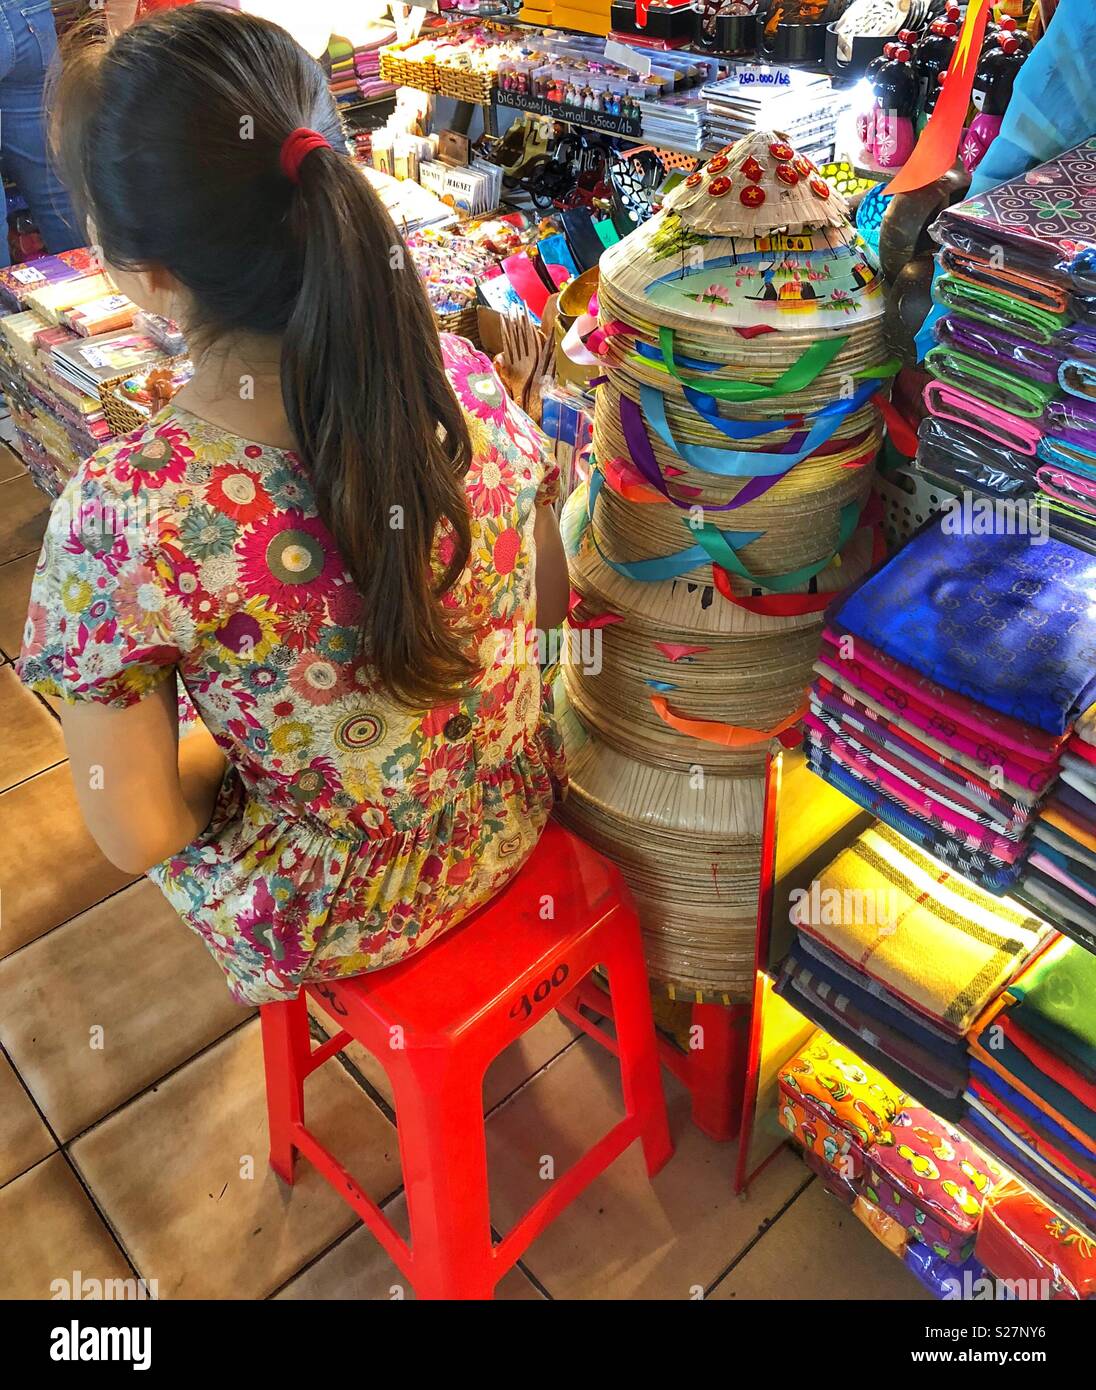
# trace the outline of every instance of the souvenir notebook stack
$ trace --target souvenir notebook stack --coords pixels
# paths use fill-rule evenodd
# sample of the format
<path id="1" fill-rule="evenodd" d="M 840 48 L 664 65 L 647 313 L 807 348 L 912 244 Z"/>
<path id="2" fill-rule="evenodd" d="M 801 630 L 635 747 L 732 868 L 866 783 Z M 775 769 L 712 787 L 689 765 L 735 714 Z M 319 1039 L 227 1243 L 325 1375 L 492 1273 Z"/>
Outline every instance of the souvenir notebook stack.
<path id="1" fill-rule="evenodd" d="M 568 646 L 557 699 L 569 746 L 572 791 L 562 814 L 577 830 L 621 865 L 640 903 L 649 967 L 654 978 L 708 998 L 743 997 L 752 985 L 764 774 L 770 739 L 792 730 L 802 715 L 827 597 L 863 575 L 872 561 L 875 538 L 868 502 L 882 427 L 878 401 L 890 378 L 881 328 L 883 301 L 878 268 L 848 219 L 845 203 L 780 134 L 762 131 L 735 144 L 670 191 L 659 213 L 602 255 L 598 298 L 604 382 L 597 388 L 591 479 L 570 498 L 563 519 L 574 597 Z"/>
<path id="2" fill-rule="evenodd" d="M 943 212 L 931 230 L 941 247 L 934 296 L 947 312 L 935 325 L 937 343 L 925 360 L 935 378 L 924 392 L 928 414 L 920 428 L 919 467 L 941 482 L 1014 503 L 1038 500 L 1056 531 L 1077 545 L 1096 551 L 1096 140 L 1095 136 L 1053 160 Z"/>

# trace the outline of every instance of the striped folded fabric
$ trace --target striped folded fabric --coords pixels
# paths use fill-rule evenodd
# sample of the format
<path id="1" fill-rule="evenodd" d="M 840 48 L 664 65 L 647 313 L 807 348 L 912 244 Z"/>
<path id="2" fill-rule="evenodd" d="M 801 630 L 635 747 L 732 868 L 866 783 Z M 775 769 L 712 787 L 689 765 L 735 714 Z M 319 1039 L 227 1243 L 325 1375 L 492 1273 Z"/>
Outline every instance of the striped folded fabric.
<path id="1" fill-rule="evenodd" d="M 868 829 L 820 874 L 818 903 L 841 902 L 840 913 L 814 909 L 813 898 L 801 906 L 799 930 L 887 988 L 890 993 L 954 1035 L 964 1034 L 987 1006 L 1051 934 L 1046 924 L 1013 902 L 994 898 L 884 827 Z"/>

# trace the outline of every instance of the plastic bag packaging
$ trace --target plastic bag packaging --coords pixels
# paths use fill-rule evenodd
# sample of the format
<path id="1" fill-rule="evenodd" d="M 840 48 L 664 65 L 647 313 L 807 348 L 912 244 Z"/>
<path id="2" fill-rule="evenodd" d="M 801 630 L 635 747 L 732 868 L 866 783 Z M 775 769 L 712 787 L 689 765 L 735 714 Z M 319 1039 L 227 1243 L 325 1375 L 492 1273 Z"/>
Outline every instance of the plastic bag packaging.
<path id="1" fill-rule="evenodd" d="M 975 320 L 1006 330 L 1033 343 L 1047 345 L 1064 341 L 1073 321 L 1069 313 L 1052 311 L 1026 303 L 1013 296 L 947 273 L 937 275 L 933 283 L 932 298 L 936 304 Z"/>
<path id="2" fill-rule="evenodd" d="M 976 1243 L 975 1257 L 1000 1280 L 1014 1281 L 1014 1288 L 1022 1298 L 1075 1299 L 1096 1299 L 1096 1239 L 1059 1213 L 1017 1179 L 1009 1178 L 992 1191 L 985 1204 Z"/>
<path id="3" fill-rule="evenodd" d="M 1062 362 L 1058 372 L 1058 383 L 1066 393 L 1082 399 L 1096 402 L 1096 364 L 1072 358 Z"/>
<path id="4" fill-rule="evenodd" d="M 923 397 L 927 413 L 976 432 L 997 445 L 1033 456 L 1044 431 L 1042 423 L 1023 418 L 940 380 L 933 380 L 926 386 Z"/>
<path id="5" fill-rule="evenodd" d="M 917 466 L 923 470 L 964 488 L 1002 498 L 1012 498 L 1032 493 L 1036 490 L 1037 461 L 991 442 L 954 423 L 928 415 L 922 420 L 918 430 Z"/>
<path id="6" fill-rule="evenodd" d="M 1073 397 L 1067 397 L 1050 401 L 1046 408 L 1046 433 L 1056 439 L 1090 450 L 1096 450 L 1096 402 Z"/>
<path id="7" fill-rule="evenodd" d="M 1040 276 L 1033 276 L 1009 267 L 1007 260 L 1003 266 L 995 259 L 967 256 L 949 245 L 939 253 L 939 261 L 945 272 L 982 287 L 1004 294 L 1029 305 L 1057 313 L 1066 313 L 1069 308 L 1069 296 L 1066 290 Z"/>
<path id="8" fill-rule="evenodd" d="M 904 1226 L 873 1203 L 863 1196 L 856 1196 L 851 1209 L 864 1225 L 893 1253 L 901 1257 L 905 1252 L 909 1238 Z"/>
<path id="9" fill-rule="evenodd" d="M 1041 491 L 1056 501 L 1078 513 L 1096 527 L 1096 482 L 1086 480 L 1052 465 L 1044 465 L 1038 470 L 1037 479 Z"/>
<path id="10" fill-rule="evenodd" d="M 933 331 L 938 344 L 987 359 L 995 366 L 1017 373 L 1048 386 L 1053 386 L 1064 363 L 1072 357 L 1081 355 L 1083 348 L 1067 342 L 1041 346 L 1000 328 L 950 313 L 936 322 Z"/>
<path id="11" fill-rule="evenodd" d="M 1031 419 L 1040 419 L 1048 401 L 1055 392 L 1054 386 L 1038 382 L 1014 371 L 1000 366 L 980 355 L 966 352 L 951 345 L 939 345 L 926 355 L 925 365 L 939 379 L 1016 415 Z"/>
<path id="12" fill-rule="evenodd" d="M 948 1263 L 923 1242 L 911 1240 L 907 1246 L 904 1258 L 906 1264 L 922 1284 L 940 1300 L 953 1300 L 979 1297 L 979 1285 L 984 1290 L 990 1277 L 985 1268 L 975 1256 L 971 1256 L 960 1266 Z"/>

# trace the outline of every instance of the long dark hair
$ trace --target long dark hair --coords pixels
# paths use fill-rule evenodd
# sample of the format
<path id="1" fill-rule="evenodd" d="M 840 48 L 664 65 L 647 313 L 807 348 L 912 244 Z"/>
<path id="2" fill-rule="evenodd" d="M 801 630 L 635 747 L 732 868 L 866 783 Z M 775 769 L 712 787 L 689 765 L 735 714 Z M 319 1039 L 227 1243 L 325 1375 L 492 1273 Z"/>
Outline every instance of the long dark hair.
<path id="1" fill-rule="evenodd" d="M 106 260 L 124 269 L 167 268 L 190 293 L 203 335 L 214 338 L 240 331 L 282 335 L 281 383 L 287 417 L 313 481 L 318 508 L 363 596 L 363 649 L 394 697 L 413 707 L 442 703 L 467 687 L 477 669 L 441 601 L 467 564 L 471 544 L 469 508 L 462 480 L 472 458 L 467 424 L 445 375 L 437 332 L 420 279 L 384 206 L 345 154 L 345 142 L 324 73 L 286 31 L 254 16 L 201 5 L 147 17 L 111 44 L 83 35 L 68 54 L 55 93 L 53 131 L 63 175 L 79 205 L 93 218 Z M 281 170 L 280 152 L 288 133 L 301 126 L 319 130 L 332 144 L 306 156 L 296 185 Z M 435 572 L 431 557 L 440 527 L 453 543 L 445 565 Z"/>

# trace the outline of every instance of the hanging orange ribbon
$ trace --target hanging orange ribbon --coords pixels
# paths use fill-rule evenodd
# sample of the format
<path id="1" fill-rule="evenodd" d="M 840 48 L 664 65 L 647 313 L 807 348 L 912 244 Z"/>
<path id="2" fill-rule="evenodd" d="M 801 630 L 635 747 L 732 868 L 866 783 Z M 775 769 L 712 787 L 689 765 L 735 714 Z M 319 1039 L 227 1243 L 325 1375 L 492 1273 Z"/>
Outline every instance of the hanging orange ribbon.
<path id="1" fill-rule="evenodd" d="M 713 721 L 688 719 L 673 712 L 663 695 L 650 696 L 652 706 L 662 721 L 679 732 L 706 742 L 732 748 L 750 747 L 780 735 L 789 730 L 807 714 L 808 704 L 806 699 L 798 710 L 768 730 L 760 730 Z"/>
<path id="2" fill-rule="evenodd" d="M 910 192 L 928 186 L 944 175 L 954 164 L 970 103 L 974 78 L 980 58 L 982 42 L 990 10 L 990 0 L 970 0 L 940 96 L 914 150 L 902 169 L 885 187 L 888 195 Z"/>

